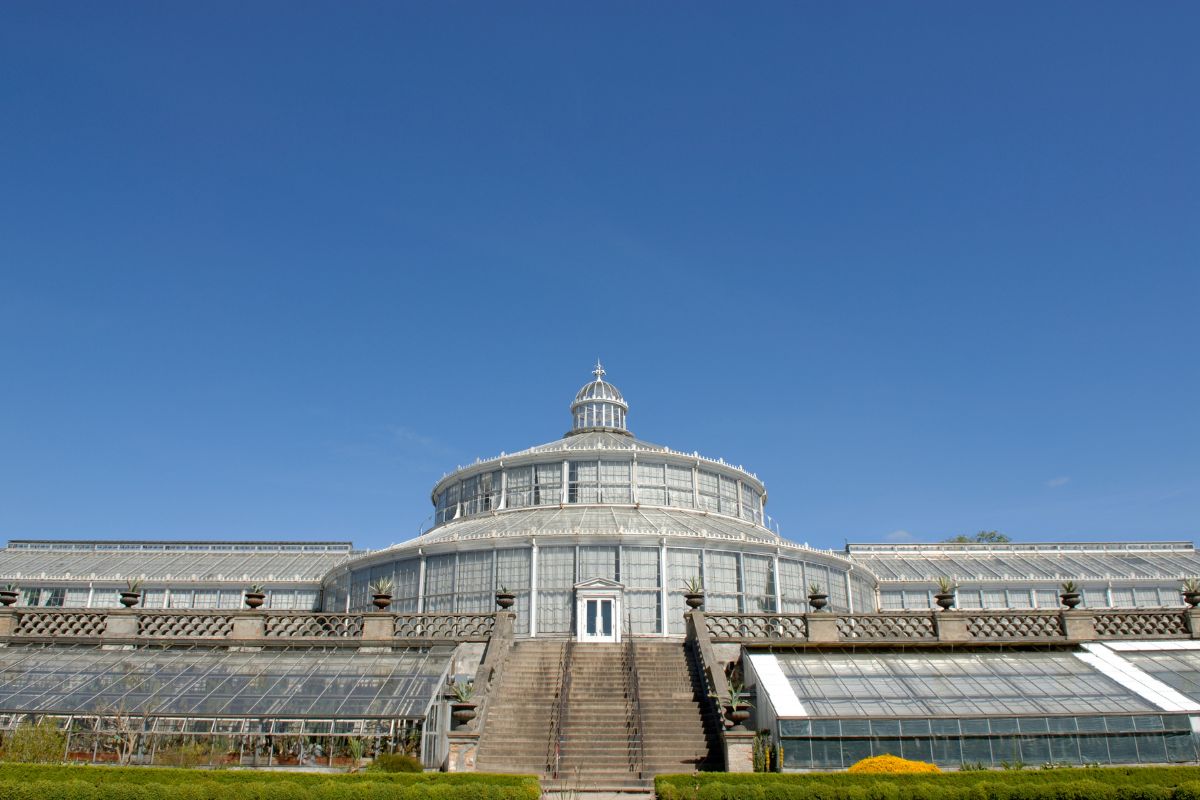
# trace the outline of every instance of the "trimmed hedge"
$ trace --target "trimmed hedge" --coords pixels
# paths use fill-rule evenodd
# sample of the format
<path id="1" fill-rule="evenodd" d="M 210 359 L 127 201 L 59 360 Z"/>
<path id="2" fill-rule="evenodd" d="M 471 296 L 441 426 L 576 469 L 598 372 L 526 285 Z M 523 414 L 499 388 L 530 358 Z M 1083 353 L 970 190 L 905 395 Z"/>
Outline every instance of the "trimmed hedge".
<path id="1" fill-rule="evenodd" d="M 920 775 L 823 773 L 795 774 L 757 773 L 701 773 L 693 775 L 663 775 L 655 779 L 658 800 L 1200 800 L 1200 767 L 1121 767 L 1115 768 L 1067 768 L 1040 770 L 967 771 Z"/>
<path id="2" fill-rule="evenodd" d="M 207 770 L 130 767 L 0 764 L 0 800 L 538 800 L 540 792 L 536 777 L 477 773 L 372 773 L 343 775 L 312 773 L 290 773 L 241 770 Z"/>

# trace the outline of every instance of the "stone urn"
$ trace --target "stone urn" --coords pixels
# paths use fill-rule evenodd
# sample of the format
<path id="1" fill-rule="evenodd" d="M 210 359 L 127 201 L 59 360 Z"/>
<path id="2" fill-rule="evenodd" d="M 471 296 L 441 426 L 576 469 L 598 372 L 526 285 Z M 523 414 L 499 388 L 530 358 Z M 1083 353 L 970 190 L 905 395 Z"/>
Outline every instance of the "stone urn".
<path id="1" fill-rule="evenodd" d="M 1185 602 L 1190 607 L 1194 608 L 1200 605 L 1200 591 L 1185 591 L 1182 592 L 1182 596 Z M 0 602 L 4 602 L 5 606 L 11 604 L 3 600 L 4 593 L 0 592 Z"/>
<path id="2" fill-rule="evenodd" d="M 5 589 L 0 591 L 0 604 L 6 607 L 11 606 L 18 600 L 18 594 L 17 590 Z"/>
<path id="3" fill-rule="evenodd" d="M 694 610 L 702 608 L 704 604 L 705 596 L 704 592 L 687 592 L 684 596 L 686 605 L 690 608 Z"/>
<path id="4" fill-rule="evenodd" d="M 455 701 L 451 703 L 451 716 L 455 723 L 455 730 L 466 730 L 468 725 L 476 716 L 476 703 L 467 701 Z"/>
<path id="5" fill-rule="evenodd" d="M 724 707 L 727 719 L 732 723 L 732 730 L 746 730 L 745 723 L 750 717 L 749 705 L 738 704 L 737 706 L 728 705 Z"/>
<path id="6" fill-rule="evenodd" d="M 120 594 L 120 603 L 127 608 L 131 608 L 137 605 L 140 601 L 141 593 L 137 592 L 123 591 Z"/>
<path id="7" fill-rule="evenodd" d="M 828 595 L 824 593 L 810 593 L 808 596 L 808 602 L 814 611 L 820 611 L 828 605 Z"/>
<path id="8" fill-rule="evenodd" d="M 498 608 L 505 610 L 512 608 L 515 603 L 515 594 L 507 591 L 497 591 L 495 595 L 495 601 Z"/>
<path id="9" fill-rule="evenodd" d="M 260 608 L 265 603 L 265 593 L 259 592 L 247 591 L 244 596 L 246 606 L 252 609 Z"/>
<path id="10" fill-rule="evenodd" d="M 935 603 L 944 611 L 952 610 L 956 596 L 952 593 L 938 593 L 934 595 Z"/>
<path id="11" fill-rule="evenodd" d="M 390 605 L 392 601 L 392 595 L 387 593 L 372 594 L 372 604 L 380 611 L 386 610 Z"/>
<path id="12" fill-rule="evenodd" d="M 1074 609 L 1081 603 L 1081 596 L 1079 592 L 1064 592 L 1059 595 L 1062 605 L 1068 609 Z"/>

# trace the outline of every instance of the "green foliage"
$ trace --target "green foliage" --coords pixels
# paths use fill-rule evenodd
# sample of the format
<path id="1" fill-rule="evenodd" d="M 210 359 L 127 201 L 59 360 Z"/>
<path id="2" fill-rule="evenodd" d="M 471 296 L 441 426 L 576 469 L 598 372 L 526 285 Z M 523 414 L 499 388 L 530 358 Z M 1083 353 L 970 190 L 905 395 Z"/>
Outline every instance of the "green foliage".
<path id="1" fill-rule="evenodd" d="M 379 754 L 369 767 L 369 771 L 387 772 L 418 773 L 423 771 L 423 766 L 419 759 L 412 756 L 398 753 Z"/>
<path id="2" fill-rule="evenodd" d="M 878 800 L 1200 800 L 1200 767 L 1131 767 L 982 770 L 982 765 L 971 764 L 961 771 L 918 775 L 827 773 L 804 774 L 752 773 L 701 773 L 686 775 L 660 775 L 655 780 L 659 800 Z"/>
<path id="3" fill-rule="evenodd" d="M 538 800 L 540 792 L 536 777 L 477 773 L 393 773 L 375 772 L 347 775 L 221 770 L 197 770 L 147 767 L 77 766 L 20 764 L 0 764 L 0 800 Z"/>
<path id="4" fill-rule="evenodd" d="M 979 531 L 974 536 L 958 535 L 945 540 L 946 543 L 989 543 L 993 544 L 1008 543 L 1012 541 L 1011 537 L 993 530 L 991 531 Z"/>
<path id="5" fill-rule="evenodd" d="M 155 753 L 155 762 L 166 766 L 177 767 L 194 767 L 207 764 L 209 760 L 209 748 L 199 741 L 191 740 L 176 744 L 172 746 L 159 748 Z"/>
<path id="6" fill-rule="evenodd" d="M 49 720 L 43 719 L 37 723 L 23 722 L 7 735 L 0 751 L 0 758 L 4 761 L 31 763 L 59 763 L 64 759 L 66 743 L 66 734 L 55 726 Z"/>

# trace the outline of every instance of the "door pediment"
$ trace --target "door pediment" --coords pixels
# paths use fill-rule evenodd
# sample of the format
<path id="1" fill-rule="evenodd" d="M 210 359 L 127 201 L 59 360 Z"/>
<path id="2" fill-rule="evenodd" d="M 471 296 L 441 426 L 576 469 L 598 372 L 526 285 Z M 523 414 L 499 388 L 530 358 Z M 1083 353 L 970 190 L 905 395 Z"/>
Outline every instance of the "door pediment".
<path id="1" fill-rule="evenodd" d="M 596 577 L 588 579 L 579 583 L 575 584 L 573 588 L 577 591 L 582 590 L 615 590 L 620 591 L 624 588 L 623 584 L 608 579 Z"/>

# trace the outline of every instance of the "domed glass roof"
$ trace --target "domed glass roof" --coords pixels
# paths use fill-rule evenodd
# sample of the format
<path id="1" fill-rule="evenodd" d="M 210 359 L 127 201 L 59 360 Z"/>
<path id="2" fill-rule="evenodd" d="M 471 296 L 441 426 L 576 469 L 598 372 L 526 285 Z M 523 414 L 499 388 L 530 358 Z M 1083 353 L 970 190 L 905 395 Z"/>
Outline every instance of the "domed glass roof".
<path id="1" fill-rule="evenodd" d="M 617 387 L 603 380 L 602 376 L 606 373 L 598 362 L 593 374 L 597 376 L 595 380 L 583 386 L 576 395 L 575 403 L 593 400 L 615 401 L 625 403 L 623 396 Z"/>
<path id="2" fill-rule="evenodd" d="M 606 372 L 598 360 L 593 373 L 595 379 L 580 389 L 571 407 L 573 422 L 571 434 L 594 430 L 611 430 L 626 433 L 626 415 L 628 406 L 619 390 L 613 385 L 602 379 Z"/>

